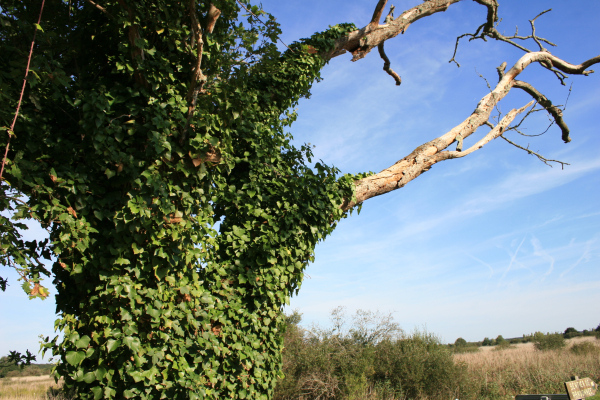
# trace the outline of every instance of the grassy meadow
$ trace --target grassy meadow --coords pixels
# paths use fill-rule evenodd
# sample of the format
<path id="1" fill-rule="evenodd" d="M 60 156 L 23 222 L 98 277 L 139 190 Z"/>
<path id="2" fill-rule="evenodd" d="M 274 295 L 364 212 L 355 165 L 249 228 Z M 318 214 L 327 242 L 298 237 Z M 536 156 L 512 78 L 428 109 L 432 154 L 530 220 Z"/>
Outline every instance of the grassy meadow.
<path id="1" fill-rule="evenodd" d="M 579 337 L 566 340 L 565 349 L 538 351 L 532 343 L 521 343 L 508 346 L 485 346 L 463 353 L 455 353 L 437 341 L 434 335 L 424 333 L 402 334 L 393 341 L 384 340 L 373 346 L 355 343 L 361 339 L 356 330 L 348 335 L 329 335 L 325 332 L 296 329 L 286 331 L 286 350 L 284 354 L 284 371 L 287 377 L 279 383 L 275 395 L 275 400 L 324 400 L 328 399 L 361 400 L 427 400 L 514 399 L 515 394 L 554 393 L 565 393 L 563 382 L 570 380 L 571 376 L 588 377 L 600 383 L 600 340 L 593 337 Z M 37 399 L 58 400 L 69 399 L 56 390 L 61 386 L 48 376 L 25 376 L 0 378 L 0 399 Z M 600 395 L 596 395 L 588 400 L 600 400 Z"/>
<path id="2" fill-rule="evenodd" d="M 322 329 L 317 326 L 305 328 L 299 325 L 302 316 L 292 313 L 284 338 L 283 369 L 285 377 L 276 387 L 274 400 L 322 400 L 329 399 L 352 400 L 489 400 L 512 399 L 519 394 L 550 394 L 567 393 L 563 384 L 574 376 L 590 378 L 600 384 L 600 340 L 593 336 L 565 338 L 562 333 L 546 334 L 538 332 L 529 336 L 530 342 L 512 344 L 504 338 L 498 346 L 478 346 L 460 339 L 453 345 L 442 344 L 436 335 L 426 332 L 405 333 L 389 316 L 359 310 L 355 316 L 347 318 L 337 308 L 332 314 L 333 329 Z M 596 395 L 589 400 L 600 400 L 600 395 Z"/>
<path id="3" fill-rule="evenodd" d="M 542 351 L 536 350 L 533 343 L 522 343 L 498 350 L 496 346 L 479 347 L 479 351 L 454 355 L 454 360 L 458 363 L 464 363 L 467 367 L 467 379 L 474 387 L 479 388 L 479 394 L 491 398 L 512 398 L 514 394 L 557 393 L 565 393 L 563 382 L 571 380 L 571 376 L 590 377 L 595 383 L 600 383 L 600 341 L 593 337 L 579 337 L 566 340 L 567 344 L 564 349 Z M 576 351 L 584 343 L 590 344 L 582 346 L 589 351 Z M 589 399 L 600 400 L 600 396 L 597 395 Z"/>

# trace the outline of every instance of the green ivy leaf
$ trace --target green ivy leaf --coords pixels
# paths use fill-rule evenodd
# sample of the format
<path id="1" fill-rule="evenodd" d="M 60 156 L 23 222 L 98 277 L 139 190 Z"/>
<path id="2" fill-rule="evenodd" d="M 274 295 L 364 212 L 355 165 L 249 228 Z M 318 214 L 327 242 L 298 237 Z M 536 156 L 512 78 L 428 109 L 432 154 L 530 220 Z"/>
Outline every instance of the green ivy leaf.
<path id="1" fill-rule="evenodd" d="M 91 390 L 94 396 L 94 400 L 99 400 L 99 399 L 103 398 L 103 391 L 101 387 L 97 386 L 96 386 L 91 389 Z"/>
<path id="2" fill-rule="evenodd" d="M 135 337 L 128 336 L 123 339 L 123 342 L 128 348 L 137 353 L 139 350 L 140 345 L 140 341 L 139 338 Z"/>
<path id="3" fill-rule="evenodd" d="M 156 271 L 156 277 L 160 280 L 161 280 L 167 275 L 168 269 L 166 268 L 158 268 Z"/>
<path id="4" fill-rule="evenodd" d="M 120 265 L 127 265 L 131 264 L 129 260 L 124 258 L 119 257 L 115 262 L 115 264 Z"/>
<path id="5" fill-rule="evenodd" d="M 75 346 L 80 349 L 89 347 L 88 346 L 90 341 L 90 337 L 86 335 L 85 335 L 75 342 Z"/>
<path id="6" fill-rule="evenodd" d="M 81 351 L 71 351 L 67 352 L 65 357 L 67 362 L 72 365 L 75 366 L 80 364 L 85 358 L 85 353 Z"/>
<path id="7" fill-rule="evenodd" d="M 106 171 L 105 169 L 104 173 L 107 177 L 109 179 L 116 175 L 116 172 L 113 171 L 108 168 L 106 168 Z"/>
<path id="8" fill-rule="evenodd" d="M 101 380 L 103 379 L 107 372 L 107 371 L 105 368 L 101 367 L 97 369 L 95 373 L 96 377 L 96 379 L 100 381 Z"/>
<path id="9" fill-rule="evenodd" d="M 96 378 L 95 373 L 91 372 L 90 372 L 83 374 L 83 379 L 87 384 L 91 383 L 96 380 Z"/>
<path id="10" fill-rule="evenodd" d="M 109 353 L 113 351 L 118 348 L 121 344 L 121 340 L 117 340 L 109 339 L 107 342 L 106 346 Z"/>

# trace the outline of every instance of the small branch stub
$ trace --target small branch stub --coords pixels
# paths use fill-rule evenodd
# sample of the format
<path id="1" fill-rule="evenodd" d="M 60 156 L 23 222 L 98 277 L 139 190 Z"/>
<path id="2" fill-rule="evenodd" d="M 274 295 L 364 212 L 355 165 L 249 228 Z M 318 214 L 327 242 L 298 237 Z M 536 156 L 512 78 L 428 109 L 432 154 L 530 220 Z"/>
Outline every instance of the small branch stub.
<path id="1" fill-rule="evenodd" d="M 390 68 L 391 63 L 384 50 L 384 42 L 383 42 L 378 45 L 378 51 L 380 56 L 384 61 L 384 63 L 383 70 L 387 73 L 394 78 L 395 81 L 397 86 L 401 85 L 401 78 L 395 71 Z"/>

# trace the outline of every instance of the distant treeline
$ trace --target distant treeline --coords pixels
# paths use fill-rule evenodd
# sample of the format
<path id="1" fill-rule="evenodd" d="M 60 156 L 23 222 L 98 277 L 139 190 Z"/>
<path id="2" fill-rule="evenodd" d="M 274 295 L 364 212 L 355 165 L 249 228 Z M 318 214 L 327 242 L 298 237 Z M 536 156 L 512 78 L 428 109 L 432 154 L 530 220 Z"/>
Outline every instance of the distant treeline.
<path id="1" fill-rule="evenodd" d="M 22 368 L 17 365 L 14 361 L 9 361 L 7 356 L 5 356 L 0 358 L 0 378 L 9 377 L 39 376 L 44 375 L 49 375 L 53 365 L 51 364 L 33 364 L 26 366 Z"/>
<path id="2" fill-rule="evenodd" d="M 510 338 L 505 339 L 502 335 L 498 335 L 497 338 L 493 339 L 486 337 L 481 341 L 473 342 L 467 342 L 465 339 L 461 338 L 456 339 L 455 343 L 447 345 L 451 348 L 477 347 L 486 346 L 506 346 L 512 344 L 526 343 L 533 342 L 542 335 L 548 336 L 553 335 L 560 335 L 565 339 L 570 339 L 576 337 L 593 336 L 600 337 L 600 323 L 597 328 L 585 329 L 583 331 L 579 331 L 573 327 L 566 328 L 563 333 L 557 332 L 544 334 L 540 332 L 533 333 L 528 335 L 524 334 L 522 337 Z"/>

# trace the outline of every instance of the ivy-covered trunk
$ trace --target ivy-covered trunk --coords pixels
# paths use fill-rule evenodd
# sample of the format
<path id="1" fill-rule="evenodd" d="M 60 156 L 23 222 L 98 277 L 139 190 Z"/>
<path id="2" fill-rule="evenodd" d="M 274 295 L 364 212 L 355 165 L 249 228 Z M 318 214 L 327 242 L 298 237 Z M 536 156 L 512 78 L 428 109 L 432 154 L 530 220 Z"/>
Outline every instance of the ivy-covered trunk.
<path id="1" fill-rule="evenodd" d="M 13 204 L 18 216 L 36 218 L 50 233 L 58 317 L 56 325 L 65 338 L 48 338 L 45 347 L 60 359 L 55 373 L 82 398 L 268 398 L 280 374 L 282 308 L 300 285 L 306 264 L 312 259 L 315 244 L 329 234 L 343 214 L 342 203 L 352 196 L 353 180 L 322 164 L 309 169 L 310 148 L 295 149 L 284 130 L 296 117 L 289 110 L 307 92 L 325 63 L 318 53 L 332 47 L 334 39 L 355 28 L 350 25 L 336 26 L 280 54 L 274 45 L 279 29 L 271 17 L 266 25 L 238 25 L 239 3 L 230 0 L 198 3 L 112 1 L 101 4 L 77 1 L 47 3 L 32 61 L 32 74 L 10 149 L 4 191 L 17 190 L 26 204 Z M 3 126 L 16 106 L 28 40 L 37 9 L 14 1 L 2 6 L 2 69 L 3 106 Z"/>

